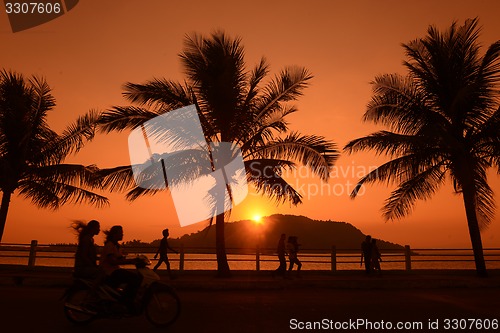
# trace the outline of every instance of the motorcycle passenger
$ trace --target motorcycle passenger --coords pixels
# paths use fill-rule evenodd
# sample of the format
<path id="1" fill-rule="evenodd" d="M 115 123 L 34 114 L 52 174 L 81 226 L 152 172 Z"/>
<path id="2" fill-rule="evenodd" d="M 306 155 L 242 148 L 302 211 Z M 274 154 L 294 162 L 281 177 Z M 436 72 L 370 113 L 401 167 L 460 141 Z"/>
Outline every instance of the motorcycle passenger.
<path id="1" fill-rule="evenodd" d="M 138 261 L 135 259 L 126 259 L 124 254 L 123 254 L 119 243 L 123 238 L 123 229 L 119 224 L 104 232 L 106 235 L 106 240 L 101 255 L 100 262 L 100 266 L 106 276 L 105 282 L 116 289 L 119 285 L 126 284 L 123 292 L 124 300 L 129 310 L 134 311 L 134 299 L 141 283 L 141 276 L 134 272 L 121 268 L 120 265 L 129 264 L 134 264 Z"/>
<path id="2" fill-rule="evenodd" d="M 72 227 L 78 233 L 78 243 L 75 255 L 74 272 L 74 276 L 80 278 L 97 279 L 100 275 L 100 270 L 97 264 L 97 250 L 94 241 L 94 236 L 99 234 L 100 230 L 100 224 L 97 220 L 92 220 L 87 223 L 80 221 L 73 222 Z"/>

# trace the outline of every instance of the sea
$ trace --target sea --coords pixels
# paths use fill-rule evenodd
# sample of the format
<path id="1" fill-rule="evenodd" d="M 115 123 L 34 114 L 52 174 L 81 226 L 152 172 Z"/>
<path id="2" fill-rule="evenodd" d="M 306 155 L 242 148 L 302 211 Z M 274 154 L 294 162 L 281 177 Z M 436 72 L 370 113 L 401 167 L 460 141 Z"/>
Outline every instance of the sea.
<path id="1" fill-rule="evenodd" d="M 451 249 L 417 249 L 412 251 L 411 262 L 411 269 L 475 269 L 475 264 L 471 250 Z M 360 253 L 338 253 L 336 257 L 336 264 L 332 265 L 332 258 L 331 253 L 323 253 L 313 252 L 309 253 L 305 251 L 299 254 L 303 270 L 331 270 L 333 265 L 337 270 L 354 270 L 361 269 Z M 231 270 L 275 270 L 279 263 L 276 254 L 259 254 L 258 261 L 256 254 L 227 254 Z M 72 267 L 74 263 L 74 252 L 37 251 L 34 266 Z M 215 254 L 199 253 L 184 253 L 183 270 L 215 270 L 217 266 Z M 0 264 L 17 265 L 28 265 L 29 257 L 29 251 L 0 250 Z M 382 253 L 381 269 L 386 270 L 404 270 L 406 266 L 404 253 Z M 500 249 L 489 249 L 484 251 L 486 262 L 488 269 L 500 269 Z M 180 269 L 180 254 L 170 253 L 169 258 L 173 269 Z M 133 257 L 139 254 L 145 254 L 155 265 L 154 253 L 129 251 L 128 257 Z"/>

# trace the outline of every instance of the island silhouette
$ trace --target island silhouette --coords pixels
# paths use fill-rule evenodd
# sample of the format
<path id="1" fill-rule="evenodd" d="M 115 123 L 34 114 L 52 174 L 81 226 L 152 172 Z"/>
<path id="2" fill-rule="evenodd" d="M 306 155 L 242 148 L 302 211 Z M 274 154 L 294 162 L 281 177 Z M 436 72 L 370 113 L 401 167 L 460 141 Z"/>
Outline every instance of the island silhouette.
<path id="1" fill-rule="evenodd" d="M 302 249 L 329 249 L 333 246 L 340 250 L 355 250 L 360 249 L 360 245 L 367 235 L 351 224 L 346 222 L 316 220 L 303 216 L 275 214 L 264 218 L 258 223 L 252 220 L 242 220 L 226 224 L 226 248 L 231 249 L 254 249 L 258 246 L 262 249 L 274 249 L 282 233 L 299 237 Z M 215 243 L 215 228 L 211 226 L 192 234 L 182 236 L 178 238 L 170 238 L 171 247 L 178 247 L 182 245 L 187 248 L 213 248 Z M 377 243 L 381 250 L 403 250 L 404 246 L 379 239 Z M 138 241 L 126 242 L 126 245 L 145 245 Z M 160 239 L 152 241 L 151 245 L 158 246 Z"/>

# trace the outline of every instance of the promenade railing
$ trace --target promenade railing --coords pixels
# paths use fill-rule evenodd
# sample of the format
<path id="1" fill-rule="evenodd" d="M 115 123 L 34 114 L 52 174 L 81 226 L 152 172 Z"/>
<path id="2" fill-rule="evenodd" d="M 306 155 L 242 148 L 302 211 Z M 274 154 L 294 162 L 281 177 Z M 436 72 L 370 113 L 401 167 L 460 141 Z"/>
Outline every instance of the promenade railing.
<path id="1" fill-rule="evenodd" d="M 474 257 L 471 249 L 427 248 L 420 248 L 414 249 L 407 245 L 403 248 L 391 250 L 381 249 L 383 270 L 441 269 L 474 269 Z M 69 267 L 73 265 L 76 245 L 59 245 L 39 244 L 35 239 L 29 244 L 0 243 L 0 264 L 24 265 L 29 267 L 42 266 L 62 266 Z M 361 263 L 360 249 L 341 249 L 333 246 L 328 249 L 300 249 L 299 258 L 303 264 L 303 269 L 310 270 L 327 270 L 334 271 L 341 270 L 360 269 Z M 262 248 L 255 248 L 226 248 L 228 261 L 232 269 L 240 270 L 274 270 L 278 264 L 276 249 Z M 216 261 L 215 248 L 189 247 L 180 246 L 178 254 L 172 253 L 168 255 L 174 269 L 185 270 L 208 270 L 216 268 Z M 488 268 L 500 269 L 500 248 L 485 248 L 484 255 Z M 124 246 L 124 251 L 133 256 L 140 254 L 145 254 L 155 263 L 153 257 L 156 251 L 156 247 L 146 246 Z"/>

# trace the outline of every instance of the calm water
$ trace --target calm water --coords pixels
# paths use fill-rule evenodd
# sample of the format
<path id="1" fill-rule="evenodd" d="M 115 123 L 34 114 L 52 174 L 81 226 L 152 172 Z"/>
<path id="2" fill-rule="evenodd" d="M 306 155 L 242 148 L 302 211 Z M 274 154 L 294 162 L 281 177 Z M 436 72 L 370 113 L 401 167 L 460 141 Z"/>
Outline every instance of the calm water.
<path id="1" fill-rule="evenodd" d="M 419 250 L 419 255 L 412 255 L 412 269 L 474 269 L 475 265 L 470 251 L 430 250 Z M 46 252 L 38 251 L 35 266 L 49 266 L 72 267 L 74 262 L 74 252 Z M 185 253 L 184 270 L 216 270 L 216 254 L 195 254 Z M 331 270 L 331 254 L 313 254 L 301 253 L 299 257 L 303 264 L 302 270 Z M 256 254 L 246 255 L 233 255 L 229 254 L 228 258 L 231 269 L 236 270 L 256 270 Z M 0 251 L 0 264 L 7 264 L 28 265 L 28 251 Z M 337 270 L 355 270 L 360 268 L 360 254 L 337 254 Z M 405 269 L 404 255 L 400 254 L 383 253 L 381 267 L 386 270 Z M 500 250 L 485 251 L 485 257 L 487 261 L 487 269 L 500 269 Z M 260 270 L 273 270 L 279 265 L 276 255 L 260 255 Z M 173 269 L 179 269 L 179 255 L 171 253 L 169 256 Z M 152 252 L 145 254 L 155 263 Z M 130 252 L 128 257 L 132 257 L 139 253 Z"/>

